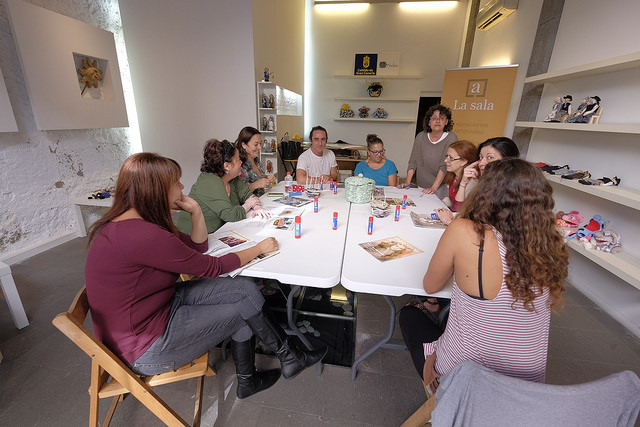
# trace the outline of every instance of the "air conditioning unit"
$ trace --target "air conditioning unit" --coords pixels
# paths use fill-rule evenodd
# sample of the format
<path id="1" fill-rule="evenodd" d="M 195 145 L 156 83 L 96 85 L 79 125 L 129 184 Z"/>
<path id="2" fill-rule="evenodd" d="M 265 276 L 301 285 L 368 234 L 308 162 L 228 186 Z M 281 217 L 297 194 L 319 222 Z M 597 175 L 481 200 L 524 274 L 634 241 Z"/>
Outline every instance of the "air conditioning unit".
<path id="1" fill-rule="evenodd" d="M 486 5 L 479 10 L 476 21 L 478 30 L 488 30 L 517 10 L 518 0 L 490 0 Z"/>

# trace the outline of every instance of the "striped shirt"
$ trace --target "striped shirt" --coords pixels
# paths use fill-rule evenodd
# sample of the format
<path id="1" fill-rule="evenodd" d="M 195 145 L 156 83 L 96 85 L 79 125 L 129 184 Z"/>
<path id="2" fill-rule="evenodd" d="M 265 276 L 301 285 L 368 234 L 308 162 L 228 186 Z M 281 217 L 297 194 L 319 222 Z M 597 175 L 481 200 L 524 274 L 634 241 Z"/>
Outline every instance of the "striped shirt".
<path id="1" fill-rule="evenodd" d="M 544 382 L 547 355 L 550 318 L 550 296 L 549 289 L 545 287 L 542 294 L 534 300 L 535 311 L 526 310 L 521 301 L 512 305 L 514 299 L 504 280 L 497 296 L 492 300 L 482 300 L 471 297 L 463 292 L 457 285 L 454 277 L 449 318 L 444 334 L 436 341 L 424 344 L 425 356 L 437 351 L 435 370 L 442 375 L 448 373 L 459 363 L 466 360 L 471 360 L 502 374 L 531 381 Z M 506 249 L 499 232 L 493 230 L 496 236 L 502 261 L 503 277 L 510 271 L 505 260 Z"/>

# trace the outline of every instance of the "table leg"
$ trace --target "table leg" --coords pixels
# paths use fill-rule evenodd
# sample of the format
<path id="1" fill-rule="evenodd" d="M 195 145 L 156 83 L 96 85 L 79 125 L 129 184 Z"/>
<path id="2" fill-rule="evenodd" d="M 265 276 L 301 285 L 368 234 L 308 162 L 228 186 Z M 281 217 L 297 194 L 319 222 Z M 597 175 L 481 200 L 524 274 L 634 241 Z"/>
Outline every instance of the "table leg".
<path id="1" fill-rule="evenodd" d="M 303 287 L 299 285 L 294 285 L 291 289 L 287 298 L 287 319 L 289 327 L 294 334 L 298 337 L 307 348 L 307 349 L 312 350 L 313 348 L 307 338 L 302 334 L 297 326 L 293 320 L 293 298 L 296 293 Z M 319 361 L 318 366 L 318 375 L 322 374 L 323 368 L 323 363 Z"/>
<path id="2" fill-rule="evenodd" d="M 396 310 L 395 305 L 390 297 L 385 295 L 384 297 L 390 309 L 389 326 L 387 335 L 368 349 L 355 360 L 351 372 L 351 376 L 352 380 L 355 380 L 357 373 L 357 368 L 360 363 L 380 348 L 386 348 L 394 350 L 407 350 L 406 346 L 398 344 L 389 343 L 388 341 L 392 338 L 395 327 Z"/>

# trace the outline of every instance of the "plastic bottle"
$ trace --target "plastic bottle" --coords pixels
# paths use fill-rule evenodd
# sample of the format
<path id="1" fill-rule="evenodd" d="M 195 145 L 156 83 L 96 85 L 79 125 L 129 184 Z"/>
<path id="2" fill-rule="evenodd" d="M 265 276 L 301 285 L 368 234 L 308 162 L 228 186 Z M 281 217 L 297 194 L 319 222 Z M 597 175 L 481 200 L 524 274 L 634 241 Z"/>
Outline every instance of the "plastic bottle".
<path id="1" fill-rule="evenodd" d="M 290 172 L 287 172 L 287 173 L 284 179 L 285 183 L 285 186 L 284 191 L 288 197 L 290 194 L 293 190 L 293 179 Z"/>

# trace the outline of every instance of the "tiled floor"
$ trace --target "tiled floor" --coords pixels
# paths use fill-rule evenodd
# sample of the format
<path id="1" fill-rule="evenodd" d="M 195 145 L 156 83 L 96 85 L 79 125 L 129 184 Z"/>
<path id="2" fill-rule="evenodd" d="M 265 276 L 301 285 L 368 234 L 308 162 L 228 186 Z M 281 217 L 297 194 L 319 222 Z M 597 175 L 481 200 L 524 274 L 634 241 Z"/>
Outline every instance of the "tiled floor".
<path id="1" fill-rule="evenodd" d="M 87 424 L 89 407 L 89 358 L 52 326 L 51 320 L 56 314 L 67 309 L 74 295 L 82 284 L 86 239 L 77 239 L 10 267 L 31 323 L 23 330 L 15 329 L 4 300 L 0 300 L 0 350 L 5 358 L 0 364 L 0 426 L 79 426 Z M 421 383 L 413 369 L 407 351 L 380 350 L 360 365 L 358 377 L 352 382 L 349 368 L 327 366 L 319 377 L 315 369 L 309 369 L 291 381 L 282 379 L 271 389 L 241 401 L 236 399 L 233 361 L 222 361 L 218 350 L 213 350 L 211 359 L 218 375 L 206 380 L 203 426 L 399 426 L 424 400 Z M 570 288 L 566 294 L 566 307 L 552 318 L 547 383 L 568 384 L 589 381 L 627 368 L 640 374 L 640 341 L 578 292 Z M 356 355 L 386 332 L 388 313 L 386 304 L 381 297 L 359 294 Z M 126 398 L 115 413 L 114 425 L 139 426 L 162 425 L 133 398 Z M 192 380 L 183 384 L 158 387 L 159 393 L 186 418 L 190 417 L 196 383 Z M 258 357 L 260 366 L 276 366 L 278 361 L 268 357 Z M 395 302 L 399 307 L 408 299 L 399 297 Z M 400 333 L 396 331 L 395 341 L 401 342 Z M 106 412 L 107 401 L 103 402 L 102 414 Z"/>

